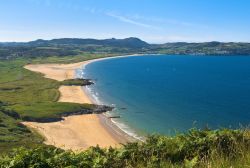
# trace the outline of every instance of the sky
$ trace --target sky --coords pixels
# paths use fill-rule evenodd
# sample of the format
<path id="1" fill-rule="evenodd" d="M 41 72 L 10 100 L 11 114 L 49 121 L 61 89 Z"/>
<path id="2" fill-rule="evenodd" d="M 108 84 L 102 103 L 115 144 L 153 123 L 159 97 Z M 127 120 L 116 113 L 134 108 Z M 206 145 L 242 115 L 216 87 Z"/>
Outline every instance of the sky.
<path id="1" fill-rule="evenodd" d="M 99 39 L 137 37 L 150 43 L 159 43 L 183 41 L 188 42 L 220 41 L 227 42 L 231 41 L 236 42 L 250 42 L 250 0 L 0 0 L 0 42 L 21 41 L 30 41 L 38 39 L 71 38 L 95 38 Z"/>

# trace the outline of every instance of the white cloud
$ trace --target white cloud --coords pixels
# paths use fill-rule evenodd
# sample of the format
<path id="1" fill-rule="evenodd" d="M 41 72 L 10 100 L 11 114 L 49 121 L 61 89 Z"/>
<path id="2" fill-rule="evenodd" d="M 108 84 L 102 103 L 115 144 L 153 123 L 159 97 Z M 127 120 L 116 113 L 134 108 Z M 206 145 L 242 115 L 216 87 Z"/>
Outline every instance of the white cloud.
<path id="1" fill-rule="evenodd" d="M 162 28 L 154 26 L 153 25 L 147 24 L 133 20 L 127 17 L 115 14 L 110 12 L 109 12 L 104 13 L 108 16 L 118 19 L 118 20 L 123 22 L 128 23 L 142 27 L 146 28 L 157 29 L 158 29 L 158 30 Z"/>
<path id="2" fill-rule="evenodd" d="M 165 18 L 148 16 L 147 17 L 137 14 L 133 14 L 135 15 L 129 15 L 130 18 L 137 20 L 142 20 L 146 21 L 155 22 L 162 24 L 168 24 L 180 26 L 190 27 L 194 27 L 207 28 L 207 26 L 205 25 L 193 23 L 192 22 L 182 21 L 174 19 Z"/>

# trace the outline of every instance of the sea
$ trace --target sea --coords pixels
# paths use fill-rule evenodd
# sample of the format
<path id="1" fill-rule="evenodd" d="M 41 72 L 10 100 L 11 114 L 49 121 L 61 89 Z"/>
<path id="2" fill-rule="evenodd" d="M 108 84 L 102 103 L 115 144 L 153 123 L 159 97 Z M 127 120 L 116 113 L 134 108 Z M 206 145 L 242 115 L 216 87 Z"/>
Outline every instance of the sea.
<path id="1" fill-rule="evenodd" d="M 97 103 L 109 105 L 116 108 L 107 115 L 119 117 L 121 118 L 111 119 L 124 131 L 134 137 L 139 138 L 151 134 L 158 134 L 173 135 L 177 133 L 185 132 L 192 128 L 202 129 L 237 128 L 244 128 L 249 126 L 250 122 L 250 56 L 215 56 L 169 55 L 144 55 L 142 56 L 132 56 L 117 58 L 105 59 L 91 63 L 82 68 L 84 78 L 88 78 L 93 80 L 94 84 L 87 87 L 87 91 Z"/>

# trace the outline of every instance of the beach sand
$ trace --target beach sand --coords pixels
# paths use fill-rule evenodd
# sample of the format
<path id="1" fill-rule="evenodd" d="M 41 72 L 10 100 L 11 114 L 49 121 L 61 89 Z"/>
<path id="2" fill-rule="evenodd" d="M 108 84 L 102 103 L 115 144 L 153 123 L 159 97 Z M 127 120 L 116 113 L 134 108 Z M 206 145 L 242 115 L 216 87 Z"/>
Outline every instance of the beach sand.
<path id="1" fill-rule="evenodd" d="M 59 90 L 61 94 L 60 97 L 58 101 L 61 102 L 65 102 L 82 103 L 86 103 L 90 104 L 92 103 L 88 96 L 87 96 L 81 86 L 61 86 L 60 85 Z"/>
<path id="2" fill-rule="evenodd" d="M 101 124 L 100 119 L 98 115 L 90 114 L 80 115 L 65 117 L 63 121 L 57 122 L 45 123 L 29 122 L 25 122 L 25 125 L 30 127 L 36 130 L 45 137 L 45 144 L 52 145 L 63 149 L 80 150 L 84 150 L 92 146 L 96 146 L 97 144 L 101 147 L 107 147 L 111 146 L 114 147 L 118 147 L 120 142 L 121 143 L 126 141 L 122 141 L 114 136 Z"/>
<path id="3" fill-rule="evenodd" d="M 120 130 L 106 117 L 102 114 L 89 114 L 85 115 L 80 115 L 65 117 L 63 121 L 49 123 L 27 122 L 23 122 L 23 124 L 38 131 L 42 135 L 45 137 L 45 143 L 49 145 L 53 145 L 64 149 L 81 150 L 87 149 L 88 147 L 93 146 L 99 145 L 101 147 L 110 147 L 108 146 L 116 147 L 131 140 L 131 138 L 125 134 Z M 56 80 L 61 81 L 68 79 L 73 79 L 75 76 L 75 69 L 83 67 L 89 63 L 101 59 L 93 60 L 70 64 L 30 64 L 25 66 L 26 69 L 44 74 L 44 77 Z M 60 93 L 60 97 L 58 101 L 61 102 L 86 103 L 92 103 L 91 99 L 88 96 L 80 86 L 61 86 L 59 89 Z"/>
<path id="4" fill-rule="evenodd" d="M 62 81 L 68 79 L 73 79 L 75 76 L 75 69 L 80 68 L 89 62 L 90 61 L 85 61 L 87 62 L 82 62 L 70 64 L 30 64 L 23 67 L 27 69 L 35 72 L 39 72 L 45 75 L 44 76 L 44 77 L 52 79 L 59 81 Z"/>

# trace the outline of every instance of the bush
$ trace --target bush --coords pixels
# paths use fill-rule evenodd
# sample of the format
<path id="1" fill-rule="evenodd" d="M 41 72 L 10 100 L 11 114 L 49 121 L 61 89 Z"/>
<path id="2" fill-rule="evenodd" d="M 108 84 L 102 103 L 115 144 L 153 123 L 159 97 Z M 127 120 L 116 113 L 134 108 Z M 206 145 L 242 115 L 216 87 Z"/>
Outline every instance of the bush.
<path id="1" fill-rule="evenodd" d="M 108 167 L 106 168 L 116 167 L 120 168 L 125 167 L 206 167 L 209 165 L 213 165 L 213 167 L 225 167 L 230 166 L 239 167 L 243 167 L 250 164 L 250 138 L 249 130 L 233 130 L 225 129 L 212 131 L 208 130 L 201 131 L 196 129 L 192 129 L 185 134 L 180 134 L 173 137 L 155 135 L 149 136 L 145 142 L 137 142 L 125 144 L 120 148 L 113 148 L 103 149 L 99 147 L 92 147 L 85 151 L 79 153 L 70 151 L 66 151 L 49 146 L 32 149 L 28 149 L 20 148 L 2 157 L 0 164 L 2 168 L 7 167 L 44 167 L 48 168 L 65 167 L 97 167 Z"/>

